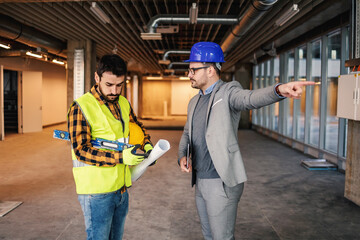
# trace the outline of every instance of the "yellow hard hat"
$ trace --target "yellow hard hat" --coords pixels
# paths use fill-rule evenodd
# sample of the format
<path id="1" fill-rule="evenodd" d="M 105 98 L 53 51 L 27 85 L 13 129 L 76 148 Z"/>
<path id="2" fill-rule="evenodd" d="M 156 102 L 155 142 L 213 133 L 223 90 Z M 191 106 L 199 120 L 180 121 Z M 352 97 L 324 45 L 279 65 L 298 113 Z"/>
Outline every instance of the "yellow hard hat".
<path id="1" fill-rule="evenodd" d="M 132 122 L 129 122 L 129 144 L 135 145 L 138 144 L 143 145 L 144 141 L 144 137 L 145 137 L 143 132 L 141 128 L 136 124 Z"/>

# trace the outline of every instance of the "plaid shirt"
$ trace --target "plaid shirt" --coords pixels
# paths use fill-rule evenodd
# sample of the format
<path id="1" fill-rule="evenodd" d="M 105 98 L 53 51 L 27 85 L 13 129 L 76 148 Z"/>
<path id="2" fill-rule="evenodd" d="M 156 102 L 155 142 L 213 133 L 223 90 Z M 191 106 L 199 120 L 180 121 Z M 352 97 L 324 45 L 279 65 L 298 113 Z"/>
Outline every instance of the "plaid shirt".
<path id="1" fill-rule="evenodd" d="M 92 140 L 91 135 L 91 130 L 90 126 L 82 112 L 78 104 L 75 101 L 71 106 L 68 115 L 68 133 L 69 131 L 73 150 L 78 160 L 90 165 L 101 166 L 106 166 L 110 167 L 123 162 L 122 157 L 122 153 L 117 151 L 105 150 L 94 148 L 90 142 Z M 98 85 L 94 85 L 90 91 L 99 102 L 106 105 L 117 120 L 121 121 L 120 107 L 118 101 L 114 102 L 107 102 L 105 98 L 100 94 L 98 89 Z M 140 126 L 143 131 L 145 136 L 144 140 L 144 144 L 149 143 L 151 144 L 150 137 L 146 132 L 144 127 L 142 123 L 138 121 L 136 116 L 133 110 L 130 105 L 130 121 L 135 123 Z"/>

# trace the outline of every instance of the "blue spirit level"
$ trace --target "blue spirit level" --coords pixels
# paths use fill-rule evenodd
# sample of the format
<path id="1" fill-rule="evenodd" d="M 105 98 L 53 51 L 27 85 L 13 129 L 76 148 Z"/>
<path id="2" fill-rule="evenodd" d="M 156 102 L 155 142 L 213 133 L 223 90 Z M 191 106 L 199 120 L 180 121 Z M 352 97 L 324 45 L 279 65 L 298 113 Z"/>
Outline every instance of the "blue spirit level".
<path id="1" fill-rule="evenodd" d="M 96 148 L 100 148 L 118 151 L 122 151 L 125 149 L 132 147 L 133 145 L 116 141 L 112 141 L 99 138 L 94 139 L 96 140 L 91 140 L 91 144 Z M 69 133 L 65 131 L 59 130 L 54 130 L 53 135 L 54 138 L 64 140 L 70 141 Z"/>

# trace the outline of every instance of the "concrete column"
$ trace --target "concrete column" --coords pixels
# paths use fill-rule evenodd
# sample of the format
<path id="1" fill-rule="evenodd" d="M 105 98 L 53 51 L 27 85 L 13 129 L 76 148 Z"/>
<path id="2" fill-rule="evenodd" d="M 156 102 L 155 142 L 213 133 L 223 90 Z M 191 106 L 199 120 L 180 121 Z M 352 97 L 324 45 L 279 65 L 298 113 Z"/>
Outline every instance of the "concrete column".
<path id="1" fill-rule="evenodd" d="M 236 64 L 236 69 L 234 75 L 234 79 L 239 82 L 244 89 L 250 89 L 250 84 L 252 80 L 252 65 L 250 64 Z M 241 118 L 239 124 L 239 128 L 242 129 L 249 129 L 251 126 L 250 111 L 242 111 L 241 114 Z"/>
<path id="2" fill-rule="evenodd" d="M 346 169 L 345 178 L 345 197 L 352 201 L 358 205 L 360 205 L 360 122 L 358 121 L 348 120 L 348 126 L 347 149 Z"/>
<path id="3" fill-rule="evenodd" d="M 360 206 L 360 121 L 348 120 L 347 153 L 346 161 L 345 184 L 345 197 L 352 201 L 356 204 Z M 353 33 L 351 43 L 353 43 L 351 55 L 353 59 L 359 59 L 360 57 L 360 17 L 360 0 L 354 0 L 352 7 L 352 26 Z"/>
<path id="4" fill-rule="evenodd" d="M 96 51 L 95 43 L 88 39 L 86 40 L 82 40 L 78 41 L 74 40 L 68 40 L 67 53 L 67 75 L 66 73 L 67 81 L 67 107 L 69 108 L 73 101 L 74 91 L 74 86 L 73 88 L 74 80 L 74 55 L 75 49 L 84 49 L 84 91 L 85 93 L 89 91 L 95 82 L 94 78 L 94 74 L 96 70 Z"/>
<path id="5" fill-rule="evenodd" d="M 139 85 L 138 76 L 136 75 L 134 75 L 132 79 L 132 107 L 136 115 L 140 114 L 139 113 L 138 108 L 139 104 L 139 98 L 138 94 L 139 90 Z"/>

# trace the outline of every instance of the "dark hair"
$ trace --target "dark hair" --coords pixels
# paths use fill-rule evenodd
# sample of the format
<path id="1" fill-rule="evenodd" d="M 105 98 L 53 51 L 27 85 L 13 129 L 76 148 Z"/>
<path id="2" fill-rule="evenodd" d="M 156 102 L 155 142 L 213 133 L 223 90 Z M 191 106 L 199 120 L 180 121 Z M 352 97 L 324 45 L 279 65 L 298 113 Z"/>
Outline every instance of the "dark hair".
<path id="1" fill-rule="evenodd" d="M 115 54 L 108 54 L 110 55 L 105 55 L 102 57 L 101 58 L 98 64 L 97 71 L 96 71 L 99 77 L 101 78 L 103 73 L 106 72 L 110 72 L 115 75 L 117 76 L 121 76 L 125 75 L 127 71 L 127 67 L 125 61 L 119 56 Z"/>

